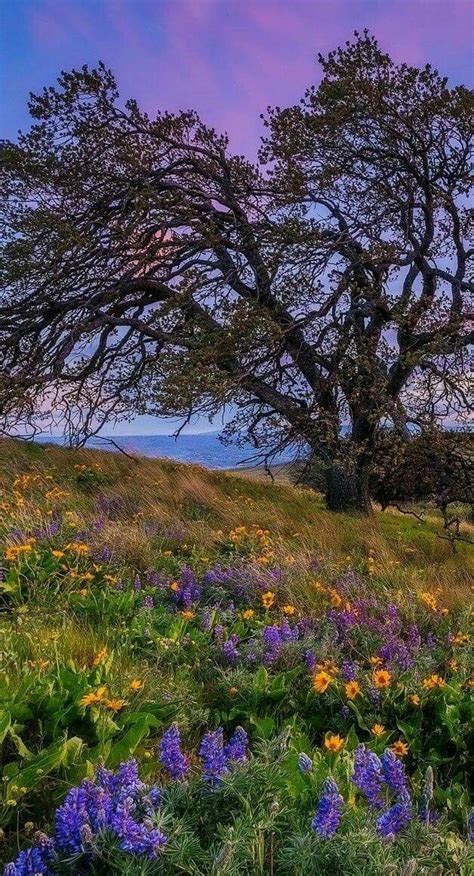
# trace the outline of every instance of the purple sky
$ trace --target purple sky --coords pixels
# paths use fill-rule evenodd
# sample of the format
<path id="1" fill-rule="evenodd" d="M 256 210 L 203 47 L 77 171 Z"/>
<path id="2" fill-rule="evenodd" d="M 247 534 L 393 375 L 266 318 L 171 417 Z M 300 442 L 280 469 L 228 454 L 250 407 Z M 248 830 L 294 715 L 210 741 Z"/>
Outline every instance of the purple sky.
<path id="1" fill-rule="evenodd" d="M 351 37 L 353 30 L 368 27 L 394 59 L 420 65 L 430 62 L 455 83 L 473 84 L 474 0 L 0 0 L 0 40 L 1 108 L 0 136 L 14 138 L 18 129 L 28 127 L 26 104 L 28 93 L 53 83 L 60 70 L 98 62 L 100 58 L 116 72 L 122 97 L 135 97 L 150 114 L 157 108 L 173 110 L 196 108 L 207 123 L 230 134 L 232 150 L 254 156 L 262 129 L 259 115 L 269 105 L 289 105 L 299 100 L 306 86 L 318 80 L 317 51 L 325 53 Z M 144 417 L 146 431 L 152 431 L 156 421 Z"/>

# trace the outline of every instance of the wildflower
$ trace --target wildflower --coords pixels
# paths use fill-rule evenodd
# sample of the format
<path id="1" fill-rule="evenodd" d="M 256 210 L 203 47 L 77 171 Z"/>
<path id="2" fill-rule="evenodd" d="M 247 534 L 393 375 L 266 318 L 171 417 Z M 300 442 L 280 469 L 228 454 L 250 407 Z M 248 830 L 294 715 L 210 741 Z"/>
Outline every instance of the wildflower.
<path id="1" fill-rule="evenodd" d="M 219 728 L 215 731 L 210 731 L 202 738 L 199 750 L 199 755 L 203 764 L 203 779 L 211 785 L 217 784 L 221 776 L 228 774 L 228 768 L 226 758 L 224 751 L 223 734 L 223 729 Z"/>
<path id="2" fill-rule="evenodd" d="M 65 552 L 61 550 L 52 550 L 51 553 L 55 558 L 61 558 L 65 556 Z"/>
<path id="3" fill-rule="evenodd" d="M 238 692 L 238 688 L 234 686 L 228 689 L 228 692 L 230 696 L 235 696 Z"/>
<path id="4" fill-rule="evenodd" d="M 129 686 L 131 691 L 137 691 L 141 690 L 143 686 L 143 682 L 141 680 L 137 679 L 133 679 L 130 684 Z"/>
<path id="5" fill-rule="evenodd" d="M 369 663 L 370 661 L 371 665 L 376 666 L 380 665 L 382 663 L 382 659 L 378 656 L 372 656 L 369 659 Z"/>
<path id="6" fill-rule="evenodd" d="M 189 610 L 184 610 L 180 612 L 181 616 L 186 620 L 192 620 L 195 616 L 195 612 L 191 610 L 187 609 Z"/>
<path id="7" fill-rule="evenodd" d="M 305 753 L 300 753 L 298 757 L 298 767 L 301 773 L 305 774 L 311 771 L 313 767 L 313 762 L 311 758 Z"/>
<path id="8" fill-rule="evenodd" d="M 409 700 L 412 705 L 419 706 L 421 701 L 420 702 L 420 698 L 418 694 L 412 694 L 409 696 Z"/>
<path id="9" fill-rule="evenodd" d="M 333 682 L 333 678 L 329 674 L 323 670 L 317 673 L 313 677 L 313 686 L 315 690 L 319 693 L 324 693 L 328 689 L 329 685 Z"/>
<path id="10" fill-rule="evenodd" d="M 311 823 L 312 828 L 321 838 L 328 839 L 332 837 L 336 832 L 339 826 L 342 816 L 343 805 L 344 801 L 333 778 L 328 777 L 323 785 L 322 794 L 315 815 Z"/>
<path id="11" fill-rule="evenodd" d="M 418 814 L 421 822 L 428 826 L 430 821 L 430 813 L 429 811 L 430 803 L 433 797 L 434 785 L 434 781 L 433 770 L 431 766 L 429 766 L 426 771 L 423 784 L 422 792 L 419 803 Z"/>
<path id="12" fill-rule="evenodd" d="M 397 757 L 393 749 L 386 749 L 381 759 L 383 774 L 388 787 L 396 794 L 400 796 L 408 794 L 407 780 L 404 765 Z"/>
<path id="13" fill-rule="evenodd" d="M 70 542 L 66 547 L 66 549 L 70 550 L 75 553 L 79 555 L 83 555 L 89 553 L 89 546 L 83 543 L 79 542 Z"/>
<path id="14" fill-rule="evenodd" d="M 382 815 L 376 820 L 376 829 L 380 836 L 389 841 L 393 840 L 398 833 L 408 825 L 412 818 L 412 811 L 409 799 L 403 799 L 392 806 Z"/>
<path id="15" fill-rule="evenodd" d="M 290 616 L 294 615 L 296 612 L 296 607 L 291 604 L 287 604 L 285 605 L 284 605 L 282 610 L 285 615 Z"/>
<path id="16" fill-rule="evenodd" d="M 460 646 L 469 643 L 470 639 L 469 635 L 464 633 L 457 633 L 452 640 L 452 644 L 456 646 Z"/>
<path id="17" fill-rule="evenodd" d="M 424 688 L 428 691 L 432 690 L 437 687 L 441 689 L 444 688 L 446 683 L 443 678 L 436 674 L 432 674 L 432 675 L 423 680 L 422 684 Z"/>
<path id="18" fill-rule="evenodd" d="M 188 762 L 187 757 L 181 752 L 181 742 L 179 728 L 175 722 L 168 729 L 163 736 L 159 748 L 159 758 L 161 762 L 166 768 L 172 779 L 180 779 L 188 772 Z"/>
<path id="19" fill-rule="evenodd" d="M 245 620 L 249 620 L 253 618 L 255 613 L 253 609 L 247 609 L 242 612 L 242 618 Z"/>
<path id="20" fill-rule="evenodd" d="M 337 752 L 343 747 L 345 743 L 345 739 L 339 735 L 335 735 L 331 734 L 330 736 L 326 737 L 324 744 L 327 749 L 332 752 Z"/>
<path id="21" fill-rule="evenodd" d="M 457 660 L 453 658 L 453 659 L 450 660 L 448 664 L 450 669 L 454 672 L 457 671 L 459 665 Z"/>
<path id="22" fill-rule="evenodd" d="M 345 690 L 347 698 L 353 700 L 360 692 L 360 686 L 357 681 L 349 681 L 345 686 Z"/>
<path id="23" fill-rule="evenodd" d="M 364 745 L 360 745 L 356 748 L 354 760 L 354 770 L 351 780 L 356 787 L 365 795 L 372 807 L 379 808 L 382 806 L 380 795 L 383 783 L 382 764 L 379 758 L 374 752 L 368 751 Z"/>
<path id="24" fill-rule="evenodd" d="M 271 608 L 275 601 L 275 592 L 269 590 L 263 593 L 261 597 L 262 603 L 265 608 Z"/>
<path id="25" fill-rule="evenodd" d="M 106 659 L 108 655 L 108 651 L 106 647 L 103 647 L 95 656 L 93 660 L 93 666 L 96 667 Z"/>
<path id="26" fill-rule="evenodd" d="M 392 677 L 390 672 L 384 669 L 378 669 L 373 672 L 373 683 L 377 689 L 383 688 L 387 688 L 390 684 Z"/>
<path id="27" fill-rule="evenodd" d="M 330 592 L 330 600 L 331 604 L 334 608 L 338 608 L 342 603 L 342 599 L 340 595 L 338 594 L 336 590 L 332 589 L 328 592 Z"/>
<path id="28" fill-rule="evenodd" d="M 401 740 L 396 740 L 392 746 L 392 750 L 397 756 L 402 757 L 406 756 L 408 752 L 408 745 Z"/>
<path id="29" fill-rule="evenodd" d="M 125 700 L 117 698 L 112 698 L 104 700 L 104 705 L 110 710 L 115 712 L 119 711 L 123 708 L 125 704 Z"/>
<path id="30" fill-rule="evenodd" d="M 377 723 L 372 726 L 370 733 L 371 732 L 375 737 L 379 737 L 385 733 L 385 729 L 384 725 Z"/>
<path id="31" fill-rule="evenodd" d="M 176 581 L 172 581 L 169 586 L 172 591 L 176 593 L 179 591 L 179 583 Z"/>
<path id="32" fill-rule="evenodd" d="M 87 707 L 88 706 L 100 704 L 104 700 L 106 696 L 106 692 L 107 688 L 105 686 L 101 686 L 94 692 L 92 692 L 83 696 L 80 701 L 80 705 Z"/>
<path id="33" fill-rule="evenodd" d="M 233 634 L 223 643 L 222 648 L 223 653 L 226 660 L 230 665 L 234 665 L 238 661 L 239 655 L 237 647 L 240 642 L 240 638 L 237 634 Z"/>
<path id="34" fill-rule="evenodd" d="M 231 737 L 228 743 L 224 747 L 224 754 L 227 761 L 245 761 L 247 758 L 248 736 L 246 732 L 242 727 L 238 726 Z"/>

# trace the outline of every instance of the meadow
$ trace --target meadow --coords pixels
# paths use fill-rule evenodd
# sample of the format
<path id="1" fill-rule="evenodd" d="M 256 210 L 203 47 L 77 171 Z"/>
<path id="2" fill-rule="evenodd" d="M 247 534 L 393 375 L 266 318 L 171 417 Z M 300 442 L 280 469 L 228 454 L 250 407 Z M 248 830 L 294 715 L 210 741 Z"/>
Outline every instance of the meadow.
<path id="1" fill-rule="evenodd" d="M 468 543 L 453 547 L 439 536 L 439 520 L 429 510 L 424 521 L 391 510 L 368 517 L 328 513 L 319 494 L 293 486 L 170 462 L 3 440 L 0 444 L 0 856 L 6 876 L 50 874 L 263 874 L 319 874 L 357 876 L 472 873 L 474 821 L 469 794 L 469 753 L 472 748 L 472 658 L 470 624 L 474 562 Z"/>

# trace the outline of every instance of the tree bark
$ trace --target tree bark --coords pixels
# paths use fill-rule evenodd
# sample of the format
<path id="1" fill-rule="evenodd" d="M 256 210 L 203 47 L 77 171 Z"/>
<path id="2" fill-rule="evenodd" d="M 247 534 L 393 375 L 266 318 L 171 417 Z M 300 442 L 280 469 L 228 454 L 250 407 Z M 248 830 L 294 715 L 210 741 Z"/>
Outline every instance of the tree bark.
<path id="1" fill-rule="evenodd" d="M 369 478 L 367 465 L 347 466 L 339 462 L 334 462 L 327 468 L 326 487 L 326 502 L 329 510 L 337 512 L 355 511 L 365 514 L 371 514 L 372 508 L 369 491 Z"/>

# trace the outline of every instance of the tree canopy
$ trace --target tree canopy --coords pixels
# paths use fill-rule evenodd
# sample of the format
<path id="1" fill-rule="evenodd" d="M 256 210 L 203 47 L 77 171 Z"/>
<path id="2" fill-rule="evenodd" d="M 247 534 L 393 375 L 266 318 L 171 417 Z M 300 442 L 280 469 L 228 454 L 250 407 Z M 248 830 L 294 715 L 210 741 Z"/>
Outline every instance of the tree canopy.
<path id="1" fill-rule="evenodd" d="M 290 445 L 302 445 L 332 468 L 335 494 L 342 464 L 355 472 L 355 505 L 367 508 L 369 470 L 381 432 L 388 424 L 401 433 L 429 428 L 444 418 L 462 418 L 469 409 L 467 351 L 472 339 L 472 218 L 469 202 L 473 95 L 464 86 L 450 87 L 435 69 L 395 65 L 367 32 L 325 57 L 319 57 L 323 78 L 292 108 L 266 110 L 266 134 L 256 164 L 230 152 L 228 138 L 205 125 L 193 111 L 147 116 L 132 99 L 122 103 L 113 74 L 102 65 L 61 74 L 57 85 L 30 99 L 32 130 L 2 145 L 2 234 L 0 321 L 0 414 L 3 429 L 13 422 L 36 423 L 49 411 L 60 413 L 79 440 L 110 419 L 144 413 L 190 417 L 195 413 L 213 416 L 226 404 L 237 413 L 227 432 L 244 433 L 267 456 Z"/>

